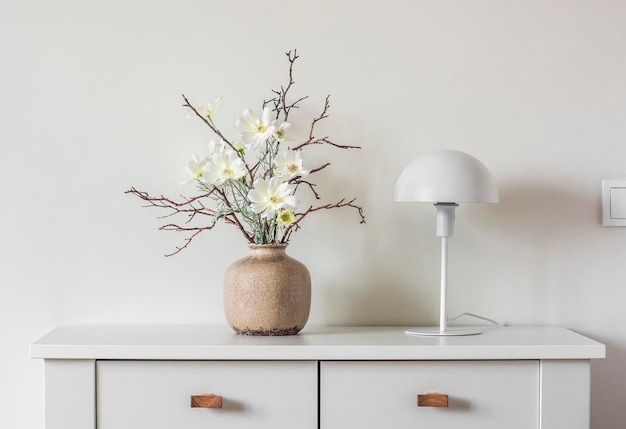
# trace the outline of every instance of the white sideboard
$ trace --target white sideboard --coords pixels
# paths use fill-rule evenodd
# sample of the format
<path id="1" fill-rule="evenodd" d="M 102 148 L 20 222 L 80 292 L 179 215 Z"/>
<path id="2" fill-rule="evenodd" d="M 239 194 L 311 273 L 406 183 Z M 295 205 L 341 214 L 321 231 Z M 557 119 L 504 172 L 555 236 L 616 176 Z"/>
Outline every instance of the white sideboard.
<path id="1" fill-rule="evenodd" d="M 222 429 L 347 429 L 412 428 L 416 427 L 480 429 L 589 429 L 590 360 L 605 357 L 604 345 L 561 327 L 502 327 L 486 329 L 481 335 L 462 337 L 408 337 L 400 327 L 306 327 L 299 335 L 284 337 L 250 337 L 235 334 L 227 327 L 171 325 L 61 326 L 31 345 L 31 357 L 45 359 L 45 429 L 157 429 L 218 427 Z"/>

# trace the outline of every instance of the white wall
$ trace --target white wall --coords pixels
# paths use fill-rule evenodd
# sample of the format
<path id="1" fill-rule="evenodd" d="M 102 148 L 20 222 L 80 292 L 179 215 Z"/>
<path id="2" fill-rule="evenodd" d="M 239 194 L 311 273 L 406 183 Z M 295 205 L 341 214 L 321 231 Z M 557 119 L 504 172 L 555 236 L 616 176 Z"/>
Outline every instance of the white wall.
<path id="1" fill-rule="evenodd" d="M 184 164 L 194 152 L 203 153 L 209 134 L 181 108 L 181 92 L 200 104 L 221 95 L 226 100 L 216 119 L 231 134 L 235 117 L 246 107 L 257 108 L 286 77 L 285 51 L 296 48 L 302 57 L 296 65 L 297 95 L 311 95 L 294 126 L 306 127 L 309 116 L 318 113 L 326 93 L 332 93 L 332 111 L 324 130 L 340 142 L 363 145 L 362 151 L 314 150 L 334 163 L 318 180 L 326 197 L 357 196 L 366 211 L 368 223 L 361 227 L 354 213 L 335 211 L 310 218 L 291 243 L 289 253 L 306 263 L 314 275 L 314 298 L 310 324 L 434 324 L 437 319 L 438 250 L 432 206 L 392 203 L 394 180 L 409 159 L 434 148 L 454 148 L 472 153 L 490 168 L 500 186 L 501 205 L 461 206 L 450 252 L 450 313 L 471 311 L 512 324 L 560 324 L 607 343 L 608 359 L 592 364 L 592 428 L 620 427 L 625 419 L 626 376 L 621 364 L 626 358 L 625 276 L 626 228 L 603 228 L 600 224 L 600 180 L 626 176 L 626 24 L 626 2 L 589 0 L 359 1 L 166 1 L 20 0 L 0 3 L 0 175 L 2 240 L 0 250 L 0 428 L 43 428 L 43 364 L 28 359 L 28 344 L 59 324 L 91 323 L 223 323 L 221 277 L 227 264 L 247 252 L 237 231 L 224 226 L 197 239 L 188 250 L 173 258 L 162 257 L 183 239 L 181 235 L 156 231 L 156 213 L 122 192 L 132 185 L 152 192 L 178 195 Z"/>

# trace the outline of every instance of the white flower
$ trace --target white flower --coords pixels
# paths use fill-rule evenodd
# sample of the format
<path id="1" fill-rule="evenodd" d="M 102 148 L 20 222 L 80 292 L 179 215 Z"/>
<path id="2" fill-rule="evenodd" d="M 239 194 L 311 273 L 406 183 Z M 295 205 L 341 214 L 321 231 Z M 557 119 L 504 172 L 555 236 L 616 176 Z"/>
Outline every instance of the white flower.
<path id="1" fill-rule="evenodd" d="M 284 209 L 286 210 L 281 210 L 278 214 L 276 220 L 277 225 L 284 227 L 287 227 L 295 223 L 297 219 L 296 218 L 293 209 Z"/>
<path id="2" fill-rule="evenodd" d="M 203 160 L 199 160 L 197 154 L 193 154 L 193 159 L 188 162 L 185 166 L 185 168 L 191 177 L 187 180 L 180 184 L 185 185 L 195 182 L 197 180 L 202 178 L 203 171 L 203 167 L 205 166 L 209 159 L 205 157 Z"/>
<path id="3" fill-rule="evenodd" d="M 272 125 L 272 129 L 273 135 L 276 139 L 279 142 L 289 141 L 289 137 L 286 132 L 290 125 L 288 122 L 282 122 L 277 128 L 275 124 L 277 122 L 273 120 Z"/>
<path id="4" fill-rule="evenodd" d="M 290 179 L 296 176 L 306 176 L 309 172 L 303 169 L 302 160 L 300 151 L 286 150 L 278 154 L 274 161 L 276 170 L 276 174 Z"/>
<path id="5" fill-rule="evenodd" d="M 211 120 L 211 116 L 215 113 L 221 104 L 222 102 L 222 97 L 220 96 L 213 102 L 208 102 L 207 104 L 207 108 L 202 110 L 201 109 L 201 114 L 208 119 Z"/>
<path id="6" fill-rule="evenodd" d="M 248 193 L 248 198 L 251 202 L 251 210 L 256 213 L 262 213 L 261 217 L 265 218 L 274 216 L 275 212 L 285 209 L 295 209 L 296 205 L 296 198 L 293 194 L 295 190 L 295 186 L 282 181 L 280 177 L 273 177 L 268 180 L 264 179 L 257 179 L 254 183 L 253 188 Z"/>
<path id="7" fill-rule="evenodd" d="M 226 147 L 226 143 L 222 140 L 219 141 L 213 140 L 209 142 L 209 152 L 207 156 L 208 159 L 210 159 L 216 154 L 225 152 L 227 148 Z"/>
<path id="8" fill-rule="evenodd" d="M 243 113 L 243 117 L 238 118 L 235 125 L 240 129 L 242 141 L 252 150 L 255 150 L 259 145 L 270 137 L 274 131 L 269 119 L 270 113 L 268 106 L 263 111 L 261 118 L 256 118 L 251 109 L 246 109 Z"/>
<path id="9" fill-rule="evenodd" d="M 218 186 L 222 185 L 226 180 L 236 180 L 246 175 L 246 169 L 244 163 L 234 150 L 227 150 L 223 152 L 218 152 L 214 154 L 208 163 L 203 167 L 202 180 L 213 185 Z"/>

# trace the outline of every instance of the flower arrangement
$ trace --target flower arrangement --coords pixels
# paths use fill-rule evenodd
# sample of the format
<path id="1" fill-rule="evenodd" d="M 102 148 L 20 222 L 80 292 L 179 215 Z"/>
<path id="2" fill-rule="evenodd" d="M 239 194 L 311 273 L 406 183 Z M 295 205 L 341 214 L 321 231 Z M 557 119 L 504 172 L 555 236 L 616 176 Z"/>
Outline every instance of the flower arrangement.
<path id="1" fill-rule="evenodd" d="M 331 163 L 325 163 L 314 168 L 307 168 L 303 151 L 312 145 L 327 145 L 342 149 L 360 149 L 359 146 L 340 145 L 325 137 L 315 137 L 314 132 L 318 122 L 328 117 L 330 95 L 326 97 L 322 113 L 311 121 L 307 140 L 291 145 L 289 115 L 307 96 L 290 101 L 288 97 L 293 86 L 293 70 L 295 61 L 299 58 L 295 50 L 286 53 L 289 63 L 289 83 L 278 90 L 272 90 L 274 97 L 262 103 L 262 112 L 259 117 L 249 108 L 235 121 L 240 133 L 239 140 L 230 140 L 219 130 L 214 118 L 221 103 L 220 97 L 203 109 L 195 108 L 183 94 L 184 106 L 207 125 L 216 138 L 208 143 L 208 154 L 203 159 L 196 156 L 185 166 L 190 178 L 183 184 L 195 184 L 200 194 L 193 197 L 176 200 L 162 196 L 152 196 L 133 187 L 125 192 L 136 195 L 152 207 L 164 208 L 169 212 L 162 217 L 181 215 L 188 217 L 183 225 L 171 223 L 161 226 L 161 230 L 183 231 L 189 234 L 182 245 L 166 256 L 171 256 L 185 249 L 198 234 L 211 229 L 220 221 L 235 226 L 250 244 L 287 244 L 293 233 L 299 229 L 303 219 L 315 211 L 349 207 L 358 211 L 361 223 L 366 223 L 362 207 L 355 205 L 355 198 L 301 208 L 296 193 L 303 188 L 308 189 L 317 201 L 321 199 L 314 183 L 310 181 L 310 177 L 328 167 Z M 208 220 L 205 224 L 194 226 L 191 221 L 200 218 Z"/>

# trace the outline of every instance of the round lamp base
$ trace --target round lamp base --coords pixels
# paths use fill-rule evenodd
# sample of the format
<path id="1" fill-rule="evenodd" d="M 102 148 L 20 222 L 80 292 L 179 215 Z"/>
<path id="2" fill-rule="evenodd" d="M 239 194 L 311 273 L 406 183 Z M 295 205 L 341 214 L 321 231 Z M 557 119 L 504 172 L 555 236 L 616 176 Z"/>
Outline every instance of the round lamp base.
<path id="1" fill-rule="evenodd" d="M 442 331 L 437 327 L 418 327 L 405 330 L 405 335 L 420 336 L 461 336 L 476 335 L 481 334 L 481 330 L 476 329 L 472 328 L 465 328 L 461 327 L 457 328 L 448 328 L 444 331 Z"/>

